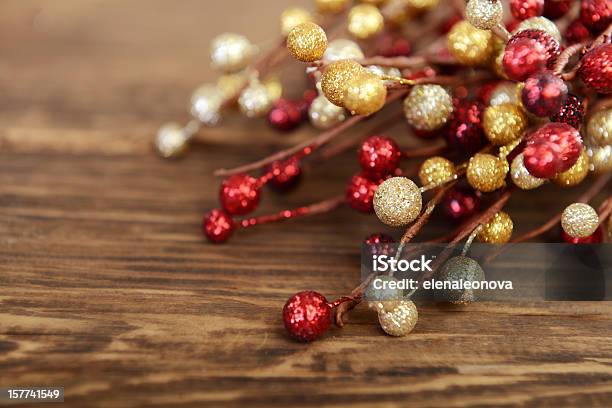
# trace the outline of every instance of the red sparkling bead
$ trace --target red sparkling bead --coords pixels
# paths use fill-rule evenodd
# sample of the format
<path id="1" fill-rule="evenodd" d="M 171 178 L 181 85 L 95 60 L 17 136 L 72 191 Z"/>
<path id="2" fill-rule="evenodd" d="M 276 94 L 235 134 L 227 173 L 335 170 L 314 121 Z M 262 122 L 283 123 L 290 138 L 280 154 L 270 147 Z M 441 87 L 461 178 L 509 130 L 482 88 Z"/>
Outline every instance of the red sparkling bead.
<path id="1" fill-rule="evenodd" d="M 512 15 L 517 19 L 524 20 L 531 17 L 540 16 L 544 9 L 544 0 L 511 0 L 509 2 Z"/>
<path id="2" fill-rule="evenodd" d="M 270 186 L 280 191 L 287 191 L 297 186 L 301 178 L 302 173 L 299 161 L 297 158 L 293 157 L 283 161 L 276 161 L 267 166 L 265 172 L 273 174 L 269 182 Z"/>
<path id="3" fill-rule="evenodd" d="M 393 57 L 408 56 L 411 54 L 412 48 L 410 41 L 406 38 L 397 34 L 393 33 L 387 33 L 380 37 L 376 44 L 377 54 L 384 57 Z"/>
<path id="4" fill-rule="evenodd" d="M 383 233 L 375 233 L 368 236 L 364 241 L 370 259 L 375 255 L 389 255 L 393 254 L 393 245 L 387 245 L 395 243 L 393 237 Z"/>
<path id="5" fill-rule="evenodd" d="M 549 71 L 541 71 L 527 78 L 521 93 L 521 99 L 524 106 L 527 110 L 537 116 L 544 117 L 550 116 L 558 112 L 567 97 L 568 89 L 564 81 Z"/>
<path id="6" fill-rule="evenodd" d="M 373 212 L 373 197 L 379 183 L 370 179 L 364 173 L 360 173 L 353 176 L 349 182 L 346 189 L 346 201 L 350 207 L 360 212 L 367 213 Z"/>
<path id="7" fill-rule="evenodd" d="M 303 110 L 301 102 L 292 101 L 287 99 L 281 98 L 275 104 L 268 114 L 268 121 L 273 128 L 282 131 L 289 131 L 295 129 L 302 122 L 303 116 Z"/>
<path id="8" fill-rule="evenodd" d="M 571 7 L 574 0 L 546 0 L 544 6 L 543 16 L 553 20 L 562 17 L 567 14 Z"/>
<path id="9" fill-rule="evenodd" d="M 599 93 L 612 93 L 612 44 L 608 43 L 597 46 L 589 51 L 581 58 L 581 65 L 578 71 L 578 75 L 584 84 L 589 88 Z"/>
<path id="10" fill-rule="evenodd" d="M 478 212 L 480 208 L 481 200 L 477 192 L 470 188 L 464 187 L 460 187 L 452 190 L 447 194 L 442 204 L 445 214 L 452 220 L 456 222 L 462 221 L 472 216 Z"/>
<path id="11" fill-rule="evenodd" d="M 585 41 L 590 38 L 591 34 L 590 32 L 580 19 L 576 19 L 569 24 L 565 30 L 564 37 L 569 45 Z"/>
<path id="12" fill-rule="evenodd" d="M 220 190 L 220 201 L 222 206 L 227 213 L 231 215 L 243 215 L 252 212 L 258 205 L 260 198 L 260 184 L 259 180 L 246 174 L 237 174 L 229 177 L 223 181 Z"/>
<path id="13" fill-rule="evenodd" d="M 561 107 L 555 114 L 550 117 L 551 122 L 557 122 L 564 123 L 568 124 L 577 129 L 580 129 L 582 122 L 584 114 L 584 108 L 581 101 L 577 96 L 570 94 L 569 93 L 564 103 Z"/>
<path id="14" fill-rule="evenodd" d="M 513 19 L 506 23 L 506 28 L 509 32 L 513 32 L 520 25 L 521 21 L 522 20 L 515 19 Z"/>
<path id="15" fill-rule="evenodd" d="M 444 129 L 445 138 L 449 146 L 462 152 L 470 154 L 475 152 L 482 147 L 484 139 L 484 134 L 482 126 L 482 116 L 484 107 L 480 102 L 461 99 L 454 99 L 454 109 L 447 125 Z"/>
<path id="16" fill-rule="evenodd" d="M 551 69 L 554 65 L 561 51 L 559 42 L 551 35 L 543 30 L 537 29 L 529 29 L 527 30 L 523 30 L 516 34 L 512 36 L 511 40 L 513 39 L 517 41 L 522 38 L 527 38 L 532 39 L 537 41 L 544 46 L 546 51 L 546 55 L 547 67 Z"/>
<path id="17" fill-rule="evenodd" d="M 609 0 L 581 0 L 580 19 L 584 24 L 592 33 L 597 34 L 607 28 L 608 25 L 612 23 L 612 2 Z"/>
<path id="18" fill-rule="evenodd" d="M 564 242 L 572 244 L 598 244 L 603 242 L 603 227 L 599 226 L 594 233 L 586 237 L 580 238 L 576 238 L 571 236 L 561 229 L 561 235 Z"/>
<path id="19" fill-rule="evenodd" d="M 224 210 L 214 209 L 204 216 L 202 225 L 204 233 L 208 240 L 214 243 L 221 243 L 227 240 L 232 234 L 235 228 L 235 224 L 230 215 L 228 215 Z"/>
<path id="20" fill-rule="evenodd" d="M 545 48 L 541 43 L 536 40 L 527 38 L 522 38 L 514 39 L 514 37 L 508 42 L 503 56 L 502 63 L 506 75 L 511 79 L 518 81 L 524 81 L 528 76 L 545 68 L 547 64 L 547 53 Z"/>
<path id="21" fill-rule="evenodd" d="M 570 125 L 563 123 L 548 123 L 543 126 L 531 134 L 527 140 L 525 148 L 523 152 L 524 158 L 524 164 L 531 175 L 540 178 L 549 178 L 553 177 L 558 173 L 566 171 L 576 163 L 582 151 L 583 145 L 579 132 Z"/>
<path id="22" fill-rule="evenodd" d="M 383 136 L 375 135 L 367 138 L 362 142 L 358 151 L 358 160 L 364 172 L 372 179 L 377 179 L 393 173 L 398 168 L 401 158 L 401 151 L 398 145 L 393 139 Z"/>
<path id="23" fill-rule="evenodd" d="M 285 328 L 291 337 L 299 341 L 308 342 L 315 340 L 319 337 L 328 329 L 331 324 L 331 308 L 324 296 L 314 291 L 304 291 L 295 294 L 288 299 L 283 309 L 283 320 Z"/>

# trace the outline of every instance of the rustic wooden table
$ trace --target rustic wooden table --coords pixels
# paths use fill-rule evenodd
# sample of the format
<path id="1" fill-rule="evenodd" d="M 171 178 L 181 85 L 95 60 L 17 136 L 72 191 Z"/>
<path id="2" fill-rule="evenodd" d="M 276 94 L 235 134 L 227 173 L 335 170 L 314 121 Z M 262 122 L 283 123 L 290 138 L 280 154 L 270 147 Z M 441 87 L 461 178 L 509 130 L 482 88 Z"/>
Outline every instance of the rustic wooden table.
<path id="1" fill-rule="evenodd" d="M 299 290 L 314 289 L 332 298 L 349 292 L 359 279 L 359 241 L 380 226 L 375 220 L 342 208 L 331 214 L 241 233 L 228 245 L 214 246 L 204 242 L 200 230 L 201 214 L 217 204 L 217 180 L 210 175 L 213 169 L 252 160 L 314 132 L 307 128 L 291 136 L 277 136 L 262 123 L 245 127 L 245 121 L 234 116 L 221 128 L 203 132 L 189 157 L 179 162 L 167 163 L 154 156 L 149 142 L 159 124 L 169 119 L 187 120 L 186 103 L 191 89 L 213 75 L 208 67 L 207 46 L 214 33 L 239 30 L 259 42 L 276 37 L 276 19 L 285 2 L 232 0 L 221 2 L 153 0 L 3 0 L 0 6 L 0 332 L 0 387 L 64 385 L 67 406 L 364 406 L 374 404 L 388 406 L 610 406 L 612 399 L 611 303 L 575 302 L 479 304 L 457 310 L 424 305 L 414 334 L 398 339 L 387 337 L 379 329 L 375 316 L 362 308 L 354 312 L 344 330 L 333 328 L 324 339 L 305 346 L 287 339 L 279 315 L 286 297 Z M 342 190 L 346 178 L 357 169 L 353 155 L 348 155 L 310 171 L 298 192 L 281 197 L 266 190 L 262 213 L 323 199 Z M 546 187 L 541 194 L 517 194 L 509 204 L 521 231 L 535 226 L 577 194 Z M 449 228 L 437 220 L 424 233 L 433 235 Z M 367 124 L 352 133 L 358 136 L 373 125 Z"/>

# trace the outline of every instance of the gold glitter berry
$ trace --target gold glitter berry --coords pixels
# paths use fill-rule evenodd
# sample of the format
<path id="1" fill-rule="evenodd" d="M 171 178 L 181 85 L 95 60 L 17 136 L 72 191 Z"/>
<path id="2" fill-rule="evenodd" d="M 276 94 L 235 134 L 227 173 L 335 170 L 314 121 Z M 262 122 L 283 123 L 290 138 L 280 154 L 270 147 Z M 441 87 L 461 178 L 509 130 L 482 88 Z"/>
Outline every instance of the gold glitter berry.
<path id="1" fill-rule="evenodd" d="M 464 20 L 459 22 L 454 25 L 448 35 L 448 46 L 449 50 L 459 63 L 470 66 L 481 65 L 487 63 L 490 59 L 494 49 L 491 31 L 478 29 L 468 22 Z"/>
<path id="2" fill-rule="evenodd" d="M 422 205 L 422 197 L 419 189 L 413 181 L 404 177 L 394 177 L 386 180 L 378 186 L 374 196 L 373 203 L 375 212 L 380 221 L 388 225 L 396 227 L 406 225 L 415 220 L 421 211 Z"/>
<path id="3" fill-rule="evenodd" d="M 403 107 L 405 116 L 410 125 L 419 130 L 430 131 L 435 130 L 443 126 L 448 120 L 453 110 L 452 99 L 446 90 L 439 85 L 418 85 L 413 87 L 408 96 L 404 101 Z"/>
<path id="4" fill-rule="evenodd" d="M 484 224 L 480 232 L 478 233 L 477 238 L 480 242 L 495 244 L 500 244 L 507 243 L 511 237 L 513 229 L 513 223 L 509 215 L 502 211 L 498 211 L 490 221 Z"/>
<path id="5" fill-rule="evenodd" d="M 489 30 L 501 22 L 503 15 L 503 7 L 500 0 L 469 0 L 465 10 L 466 19 L 474 26 L 479 29 L 485 30 Z"/>
<path id="6" fill-rule="evenodd" d="M 575 186 L 579 184 L 587 177 L 589 170 L 590 163 L 588 154 L 585 148 L 584 149 L 575 164 L 568 170 L 564 172 L 557 174 L 553 180 L 555 184 L 564 187 L 571 187 Z"/>
<path id="7" fill-rule="evenodd" d="M 353 115 L 370 115 L 380 110 L 384 106 L 387 94 L 386 88 L 383 82 L 377 75 L 369 73 L 365 73 L 349 80 L 346 87 L 344 98 L 344 105 Z"/>
<path id="8" fill-rule="evenodd" d="M 483 117 L 483 126 L 485 134 L 491 143 L 500 146 L 508 144 L 519 139 L 527 127 L 528 123 L 527 117 L 517 105 L 508 103 L 495 106 L 490 106 L 485 109 Z"/>
<path id="9" fill-rule="evenodd" d="M 321 78 L 321 89 L 329 101 L 338 106 L 343 107 L 344 105 L 344 97 L 348 82 L 351 79 L 361 75 L 367 71 L 358 63 L 352 60 L 338 60 L 329 64 L 325 70 Z"/>
<path id="10" fill-rule="evenodd" d="M 417 323 L 418 319 L 418 312 L 415 304 L 410 300 L 402 300 L 397 302 L 379 302 L 378 317 L 381 328 L 389 335 L 399 337 L 407 335 L 413 330 Z"/>
<path id="11" fill-rule="evenodd" d="M 298 60 L 304 62 L 312 62 L 321 59 L 327 47 L 327 38 L 323 29 L 315 23 L 309 22 L 305 22 L 293 28 L 290 32 L 287 38 L 287 47 L 292 56 Z"/>
<path id="12" fill-rule="evenodd" d="M 469 184 L 474 188 L 482 192 L 491 192 L 501 188 L 504 184 L 507 171 L 507 165 L 504 165 L 501 159 L 490 154 L 482 153 L 476 153 L 469 161 L 466 175 Z"/>
<path id="13" fill-rule="evenodd" d="M 582 238 L 587 237 L 593 234 L 599 225 L 599 218 L 597 213 L 590 205 L 583 203 L 574 203 L 565 208 L 562 214 L 561 223 L 563 230 L 569 235 L 575 238 Z"/>
<path id="14" fill-rule="evenodd" d="M 419 171 L 419 178 L 423 186 L 432 186 L 439 185 L 452 179 L 456 171 L 454 164 L 449 160 L 443 157 L 435 156 L 424 161 Z"/>

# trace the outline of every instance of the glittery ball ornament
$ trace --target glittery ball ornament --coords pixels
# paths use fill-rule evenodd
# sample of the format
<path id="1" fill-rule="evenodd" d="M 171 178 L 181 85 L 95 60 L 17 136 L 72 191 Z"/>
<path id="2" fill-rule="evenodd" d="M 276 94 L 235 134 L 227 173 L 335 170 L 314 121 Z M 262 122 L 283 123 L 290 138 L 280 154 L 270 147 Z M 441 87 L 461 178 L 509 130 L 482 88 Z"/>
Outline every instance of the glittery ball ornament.
<path id="1" fill-rule="evenodd" d="M 612 146 L 608 145 L 609 146 L 595 147 L 591 147 L 586 151 L 588 152 L 592 168 L 595 173 L 600 174 L 610 172 L 612 172 Z"/>
<path id="2" fill-rule="evenodd" d="M 340 123 L 346 119 L 346 113 L 344 108 L 334 105 L 323 95 L 319 95 L 311 104 L 309 108 L 308 115 L 311 123 L 315 128 L 323 130 L 328 129 Z"/>
<path id="3" fill-rule="evenodd" d="M 298 158 L 293 157 L 288 159 L 280 161 L 275 161 L 266 167 L 265 171 L 270 173 L 272 177 L 269 182 L 270 186 L 279 191 L 287 191 L 292 189 L 299 184 L 302 172 Z"/>
<path id="4" fill-rule="evenodd" d="M 455 176 L 456 170 L 454 164 L 449 160 L 443 157 L 437 156 L 426 159 L 421 166 L 418 174 L 420 181 L 423 186 L 436 186 L 451 180 Z"/>
<path id="5" fill-rule="evenodd" d="M 598 146 L 605 146 L 612 145 L 612 107 L 607 109 L 603 109 L 593 114 L 587 123 L 587 134 L 589 142 Z"/>
<path id="6" fill-rule="evenodd" d="M 482 147 L 484 136 L 482 125 L 483 106 L 480 102 L 461 99 L 455 99 L 453 111 L 444 130 L 444 135 L 449 146 L 461 152 L 470 154 L 475 152 Z"/>
<path id="7" fill-rule="evenodd" d="M 580 129 L 584 115 L 584 108 L 580 98 L 572 94 L 568 94 L 567 97 L 559 110 L 550 117 L 550 121 L 553 122 L 565 123 L 570 125 L 576 129 Z"/>
<path id="8" fill-rule="evenodd" d="M 506 145 L 519 139 L 527 127 L 528 123 L 527 118 L 523 112 L 517 105 L 509 104 L 501 104 L 503 105 L 490 106 L 485 109 L 483 117 L 483 128 L 486 136 L 491 143 L 498 146 Z"/>
<path id="9" fill-rule="evenodd" d="M 568 170 L 564 172 L 557 174 L 553 180 L 555 184 L 564 187 L 572 187 L 577 185 L 581 183 L 587 176 L 589 172 L 590 162 L 588 154 L 584 148 L 578 159 L 574 165 Z"/>
<path id="10" fill-rule="evenodd" d="M 612 22 L 612 3 L 608 0 L 581 0 L 580 19 L 584 24 L 592 33 L 597 34 L 607 28 Z"/>
<path id="11" fill-rule="evenodd" d="M 242 215 L 250 213 L 256 208 L 259 203 L 260 197 L 260 183 L 258 179 L 246 174 L 236 174 L 230 176 L 223 181 L 220 188 L 219 199 L 224 210 L 231 215 Z"/>
<path id="12" fill-rule="evenodd" d="M 213 243 L 221 243 L 226 241 L 232 234 L 236 226 L 230 215 L 224 211 L 219 209 L 214 209 L 204 216 L 202 224 L 203 232 L 208 240 Z"/>
<path id="13" fill-rule="evenodd" d="M 379 179 L 394 173 L 398 167 L 401 159 L 402 153 L 396 142 L 391 138 L 379 135 L 367 137 L 361 144 L 358 151 L 358 161 L 363 171 L 372 179 Z"/>
<path id="14" fill-rule="evenodd" d="M 562 214 L 561 223 L 563 231 L 572 237 L 577 238 L 582 238 L 587 237 L 593 234 L 599 225 L 599 218 L 597 213 L 590 205 L 583 203 L 574 203 L 565 208 Z"/>
<path id="15" fill-rule="evenodd" d="M 475 189 L 482 192 L 492 192 L 504 186 L 505 177 L 507 172 L 507 167 L 502 160 L 497 157 L 490 154 L 481 153 L 477 153 L 469 160 L 466 175 L 469 184 Z"/>
<path id="16" fill-rule="evenodd" d="M 479 282 L 485 280 L 485 274 L 482 268 L 477 261 L 466 256 L 457 256 L 447 260 L 437 274 L 437 280 L 444 282 L 457 282 L 458 289 L 453 289 L 441 290 L 436 292 L 436 300 L 443 302 L 447 302 L 455 304 L 464 304 L 471 303 L 477 300 L 477 290 L 470 288 L 458 288 L 464 286 L 460 282 Z"/>
<path id="17" fill-rule="evenodd" d="M 347 28 L 350 33 L 357 38 L 363 40 L 370 38 L 380 33 L 384 26 L 384 18 L 379 9 L 373 5 L 367 4 L 361 4 L 353 7 L 348 14 Z"/>
<path id="18" fill-rule="evenodd" d="M 494 27 L 502 21 L 503 13 L 503 7 L 500 0 L 469 0 L 466 6 L 465 13 L 466 19 L 476 28 L 484 30 L 488 30 Z"/>
<path id="19" fill-rule="evenodd" d="M 160 156 L 164 158 L 177 158 L 184 154 L 187 148 L 188 136 L 182 126 L 177 123 L 172 122 L 164 125 L 159 129 L 154 142 L 155 149 Z"/>
<path id="20" fill-rule="evenodd" d="M 246 116 L 250 118 L 261 117 L 267 114 L 273 106 L 274 100 L 269 91 L 268 87 L 264 84 L 254 79 L 242 92 L 238 100 L 238 102 L 241 112 Z"/>
<path id="21" fill-rule="evenodd" d="M 312 62 L 321 59 L 327 47 L 327 37 L 323 29 L 313 22 L 305 22 L 294 27 L 290 32 L 287 38 L 287 48 L 293 57 L 298 60 L 304 62 Z"/>
<path id="22" fill-rule="evenodd" d="M 404 101 L 403 106 L 405 116 L 409 124 L 418 130 L 431 131 L 441 128 L 448 120 L 452 112 L 453 108 L 452 98 L 444 88 L 438 85 L 418 85 L 413 87 L 408 96 Z"/>
<path id="23" fill-rule="evenodd" d="M 314 2 L 317 9 L 320 13 L 325 14 L 336 14 L 342 12 L 350 4 L 350 0 L 315 0 Z"/>
<path id="24" fill-rule="evenodd" d="M 525 19 L 542 15 L 544 8 L 545 0 L 510 0 L 509 3 L 511 12 L 514 17 L 519 20 L 525 20 Z"/>
<path id="25" fill-rule="evenodd" d="M 482 30 L 475 27 L 467 21 L 460 21 L 453 26 L 448 35 L 448 48 L 450 52 L 457 60 L 460 64 L 471 66 L 482 65 L 489 61 L 493 51 L 493 40 L 491 31 L 487 30 Z"/>
<path id="26" fill-rule="evenodd" d="M 526 168 L 524 162 L 523 154 L 521 153 L 516 156 L 512 161 L 510 170 L 510 174 L 513 181 L 515 185 L 524 190 L 529 190 L 537 188 L 544 184 L 546 180 L 532 176 Z"/>
<path id="27" fill-rule="evenodd" d="M 524 151 L 524 163 L 530 174 L 539 178 L 552 178 L 558 173 L 569 170 L 577 161 L 583 149 L 583 145 L 582 140 L 578 131 L 569 125 L 562 123 L 547 123 L 528 137 Z"/>
<path id="28" fill-rule="evenodd" d="M 291 337 L 299 341 L 305 342 L 309 342 L 314 340 L 321 336 L 331 325 L 332 311 L 330 306 L 325 297 L 319 293 L 312 291 L 303 291 L 295 294 L 288 299 L 283 308 L 283 320 L 285 328 Z"/>
<path id="29" fill-rule="evenodd" d="M 285 98 L 281 98 L 274 103 L 273 107 L 268 114 L 268 123 L 275 129 L 282 131 L 289 131 L 294 129 L 299 126 L 303 118 L 302 105 L 301 101 L 293 101 Z"/>
<path id="30" fill-rule="evenodd" d="M 358 63 L 352 60 L 338 60 L 329 64 L 325 70 L 321 78 L 321 89 L 329 101 L 338 106 L 343 107 L 344 105 L 344 98 L 346 91 L 347 85 L 350 79 L 360 76 L 366 72 L 364 68 Z"/>
<path id="31" fill-rule="evenodd" d="M 529 30 L 533 29 L 537 30 L 541 30 L 547 33 L 553 37 L 558 43 L 561 43 L 561 35 L 559 30 L 556 24 L 552 21 L 544 17 L 531 17 L 521 22 L 514 31 L 513 34 L 517 35 L 516 34 L 526 30 Z"/>
<path id="32" fill-rule="evenodd" d="M 351 178 L 346 189 L 345 198 L 348 205 L 355 210 L 364 213 L 371 213 L 373 210 L 373 204 L 374 194 L 378 186 L 378 182 L 371 179 L 364 173 L 358 173 Z"/>
<path id="33" fill-rule="evenodd" d="M 214 126 L 219 122 L 221 115 L 221 107 L 224 101 L 224 94 L 219 88 L 219 87 L 213 84 L 204 84 L 195 90 L 191 98 L 191 112 L 194 117 L 207 126 Z"/>
<path id="34" fill-rule="evenodd" d="M 312 22 L 312 16 L 308 10 L 301 8 L 296 7 L 292 7 L 287 9 L 282 12 L 280 19 L 280 27 L 282 35 L 286 37 L 295 27 L 303 23 Z"/>
<path id="35" fill-rule="evenodd" d="M 511 237 L 513 229 L 513 223 L 509 215 L 502 211 L 500 211 L 494 215 L 492 219 L 483 225 L 477 236 L 478 241 L 493 244 L 500 244 L 507 243 Z"/>
<path id="36" fill-rule="evenodd" d="M 518 81 L 524 81 L 526 78 L 552 64 L 559 54 L 559 43 L 552 36 L 541 30 L 524 30 L 512 36 L 505 48 L 502 63 L 504 71 L 509 78 Z"/>
<path id="37" fill-rule="evenodd" d="M 417 324 L 418 318 L 418 312 L 415 304 L 410 300 L 401 300 L 397 302 L 379 302 L 380 307 L 378 310 L 378 315 L 379 323 L 384 332 L 391 336 L 400 337 L 405 336 L 411 332 Z"/>
<path id="38" fill-rule="evenodd" d="M 232 33 L 225 33 L 216 37 L 212 40 L 210 52 L 213 67 L 227 73 L 232 73 L 240 71 L 248 66 L 251 62 L 258 48 L 251 44 L 247 38 L 241 35 Z"/>
<path id="39" fill-rule="evenodd" d="M 393 245 L 396 241 L 392 237 L 386 234 L 382 233 L 375 233 L 368 236 L 363 242 L 363 243 L 371 260 L 374 255 L 385 255 L 390 256 L 394 254 L 394 250 Z"/>
<path id="40" fill-rule="evenodd" d="M 532 75 L 526 79 L 521 92 L 521 101 L 526 110 L 535 115 L 541 117 L 546 117 L 557 113 L 565 101 L 568 93 L 568 88 L 564 81 L 550 71 L 541 71 Z"/>
<path id="41" fill-rule="evenodd" d="M 373 203 L 375 212 L 380 221 L 391 226 L 397 227 L 406 225 L 414 221 L 421 211 L 422 205 L 422 196 L 420 191 L 416 184 L 410 179 L 403 177 L 394 177 L 384 181 L 375 191 Z"/>
<path id="42" fill-rule="evenodd" d="M 232 99 L 236 97 L 240 92 L 243 87 L 248 83 L 249 78 L 245 71 L 240 71 L 242 72 L 221 75 L 218 79 L 216 84 L 218 89 L 222 94 L 224 100 Z"/>
<path id="43" fill-rule="evenodd" d="M 564 33 L 564 37 L 568 45 L 572 45 L 578 43 L 588 40 L 590 38 L 591 34 L 587 27 L 584 25 L 580 19 L 576 19 L 569 24 L 566 28 Z"/>
<path id="44" fill-rule="evenodd" d="M 479 211 L 481 201 L 479 195 L 472 189 L 468 187 L 459 187 L 452 190 L 447 194 L 443 201 L 442 206 L 446 215 L 453 221 L 457 222 L 462 221 L 472 216 Z"/>
<path id="45" fill-rule="evenodd" d="M 564 231 L 561 231 L 561 235 L 564 242 L 571 244 L 598 244 L 603 242 L 604 238 L 603 230 L 602 226 L 599 226 L 594 233 L 586 237 L 578 238 L 573 237 L 569 235 Z"/>
<path id="46" fill-rule="evenodd" d="M 381 78 L 377 75 L 368 72 L 352 78 L 347 82 L 343 101 L 344 107 L 354 115 L 370 115 L 380 110 L 384 106 L 387 94 L 387 90 Z"/>
<path id="47" fill-rule="evenodd" d="M 581 59 L 581 65 L 578 71 L 578 76 L 587 87 L 599 93 L 609 94 L 612 93 L 612 43 L 607 43 L 595 47 L 587 52 Z"/>
<path id="48" fill-rule="evenodd" d="M 323 55 L 323 59 L 328 62 L 333 61 L 348 59 L 360 59 L 364 58 L 364 54 L 360 47 L 356 42 L 346 39 L 337 39 L 329 42 L 327 49 Z"/>

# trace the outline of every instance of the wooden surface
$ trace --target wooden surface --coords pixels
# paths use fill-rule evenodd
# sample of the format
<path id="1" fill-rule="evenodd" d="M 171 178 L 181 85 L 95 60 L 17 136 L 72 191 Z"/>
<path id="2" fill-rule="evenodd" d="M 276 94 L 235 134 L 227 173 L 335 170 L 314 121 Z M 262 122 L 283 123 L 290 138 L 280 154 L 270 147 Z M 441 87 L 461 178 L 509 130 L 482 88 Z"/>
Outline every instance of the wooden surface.
<path id="1" fill-rule="evenodd" d="M 243 163 L 313 133 L 307 128 L 290 137 L 274 135 L 262 122 L 247 128 L 243 120 L 232 116 L 222 128 L 202 133 L 193 152 L 183 161 L 167 164 L 151 154 L 150 139 L 160 123 L 170 119 L 187 120 L 185 105 L 191 89 L 212 76 L 207 61 L 207 44 L 214 34 L 226 30 L 242 31 L 258 42 L 276 37 L 276 20 L 283 2 L 134 0 L 3 0 L 0 6 L 0 348 L 0 387 L 57 385 L 66 387 L 66 406 L 152 406 L 383 406 L 444 407 L 523 405 L 528 406 L 610 406 L 612 399 L 611 303 L 478 304 L 463 309 L 423 306 L 414 334 L 397 340 L 381 333 L 374 315 L 360 307 L 344 329 L 332 328 L 326 338 L 306 346 L 289 340 L 283 330 L 279 313 L 286 298 L 297 290 L 313 289 L 333 298 L 349 292 L 359 281 L 359 240 L 381 227 L 375 219 L 341 209 L 332 214 L 238 233 L 229 245 L 213 246 L 204 242 L 199 227 L 203 212 L 217 205 L 217 181 L 211 175 L 213 168 Z M 284 197 L 265 192 L 261 213 L 323 199 L 342 190 L 347 177 L 358 169 L 352 153 L 309 172 L 300 190 Z M 509 206 L 521 232 L 538 224 L 578 193 L 546 187 L 542 193 L 514 196 Z M 437 220 L 424 234 L 435 235 L 450 228 Z M 352 133 L 362 135 L 371 123 Z M 396 135 L 407 133 L 401 124 Z"/>

